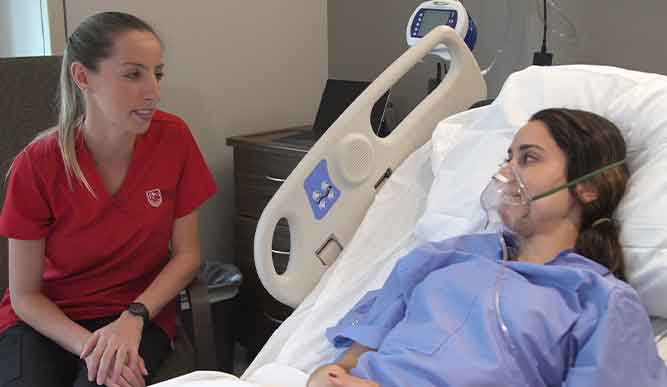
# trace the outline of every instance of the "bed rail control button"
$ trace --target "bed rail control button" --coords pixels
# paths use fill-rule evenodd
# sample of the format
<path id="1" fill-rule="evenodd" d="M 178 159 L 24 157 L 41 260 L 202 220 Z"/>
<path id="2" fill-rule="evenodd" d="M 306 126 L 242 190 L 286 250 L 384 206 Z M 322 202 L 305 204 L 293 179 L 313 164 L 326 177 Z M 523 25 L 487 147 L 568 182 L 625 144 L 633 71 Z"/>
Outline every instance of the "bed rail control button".
<path id="1" fill-rule="evenodd" d="M 330 178 L 326 160 L 321 160 L 305 180 L 304 183 L 304 189 L 309 203 L 315 219 L 319 220 L 325 217 L 334 205 L 341 195 L 341 191 L 336 186 Z"/>

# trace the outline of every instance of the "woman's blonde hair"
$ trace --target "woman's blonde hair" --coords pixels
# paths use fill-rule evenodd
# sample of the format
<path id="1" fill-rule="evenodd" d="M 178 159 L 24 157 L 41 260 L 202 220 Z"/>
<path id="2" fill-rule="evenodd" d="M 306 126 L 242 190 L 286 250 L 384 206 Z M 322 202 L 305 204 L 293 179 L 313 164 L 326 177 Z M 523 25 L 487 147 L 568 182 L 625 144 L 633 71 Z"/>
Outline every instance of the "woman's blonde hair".
<path id="1" fill-rule="evenodd" d="M 57 126 L 44 132 L 37 136 L 36 140 L 54 132 L 58 133 L 58 142 L 70 188 L 72 184 L 72 175 L 84 185 L 91 194 L 95 196 L 91 186 L 85 177 L 76 157 L 76 141 L 77 129 L 81 127 L 85 118 L 86 107 L 82 92 L 72 78 L 71 67 L 74 62 L 80 62 L 87 70 L 97 72 L 99 62 L 111 56 L 113 52 L 114 39 L 119 33 L 133 30 L 150 32 L 160 41 L 159 37 L 151 26 L 137 17 L 122 12 L 102 12 L 86 18 L 69 37 L 63 56 L 60 75 L 59 104 L 59 116 Z"/>

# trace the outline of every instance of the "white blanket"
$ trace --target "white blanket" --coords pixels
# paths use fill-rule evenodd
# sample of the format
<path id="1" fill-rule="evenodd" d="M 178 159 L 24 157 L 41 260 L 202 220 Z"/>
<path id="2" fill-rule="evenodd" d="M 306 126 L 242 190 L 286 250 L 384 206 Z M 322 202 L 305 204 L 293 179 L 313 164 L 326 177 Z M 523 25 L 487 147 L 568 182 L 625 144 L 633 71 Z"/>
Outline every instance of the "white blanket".
<path id="1" fill-rule="evenodd" d="M 414 225 L 425 209 L 426 198 L 433 179 L 431 168 L 431 143 L 429 142 L 411 155 L 403 162 L 378 194 L 352 240 L 315 288 L 284 323 L 275 332 L 243 376 L 246 380 L 260 367 L 269 363 L 285 364 L 309 373 L 321 364 L 334 361 L 338 355 L 337 351 L 329 344 L 324 335 L 326 328 L 334 325 L 367 291 L 381 287 L 398 259 L 420 242 L 414 236 Z"/>
<path id="2" fill-rule="evenodd" d="M 648 100 L 658 100 L 654 93 L 646 92 L 651 83 L 662 82 L 661 99 L 667 105 L 667 76 L 658 81 L 657 76 L 604 67 L 574 66 L 559 68 L 545 74 L 542 69 L 532 68 L 512 77 L 515 87 L 505 87 L 499 98 L 507 103 L 462 113 L 439 124 L 432 140 L 407 158 L 377 195 L 354 237 L 338 259 L 324 275 L 314 290 L 272 336 L 240 380 L 226 374 L 197 372 L 159 384 L 160 387 L 178 386 L 282 386 L 303 386 L 309 373 L 321 364 L 334 361 L 339 354 L 324 338 L 325 328 L 334 325 L 367 291 L 381 286 L 398 258 L 426 239 L 431 239 L 425 231 L 462 233 L 474 231 L 478 223 L 469 221 L 471 215 L 448 217 L 444 228 L 440 214 L 432 210 L 442 204 L 461 208 L 462 202 L 446 197 L 457 189 L 465 191 L 463 182 L 470 183 L 472 176 L 470 168 L 461 168 L 457 158 L 464 159 L 469 148 L 455 150 L 455 146 L 471 140 L 461 129 L 471 126 L 480 129 L 500 128 L 496 135 L 502 140 L 511 140 L 511 133 L 503 129 L 519 127 L 532 113 L 545 105 L 577 107 L 608 115 L 626 129 L 626 139 L 631 150 L 651 147 L 640 143 L 656 136 L 640 135 L 632 120 L 643 120 L 641 127 L 652 133 L 667 133 L 659 130 L 649 131 L 652 126 L 645 122 L 647 114 L 640 109 L 629 109 L 632 114 L 619 118 L 621 102 L 629 105 L 638 99 L 632 93 L 639 93 Z M 644 284 L 644 300 L 655 309 L 664 308 L 663 281 L 638 281 Z M 464 175 L 444 185 L 444 194 L 428 192 L 443 182 L 441 165 L 448 156 L 448 164 Z M 558 88 L 544 86 L 549 78 L 561 73 L 572 76 L 583 74 Z M 666 261 L 649 257 L 654 264 L 648 274 L 657 279 L 667 273 Z M 619 101 L 619 88 L 628 91 L 625 99 L 611 106 L 601 98 L 597 99 L 591 96 L 615 96 Z M 662 106 L 649 121 L 667 125 Z M 499 155 L 484 151 L 491 164 L 501 160 L 505 148 L 501 146 Z M 641 203 L 667 202 L 661 189 L 654 197 Z M 665 229 L 663 211 L 653 211 L 652 216 Z M 665 233 L 656 230 L 646 234 L 663 242 Z M 658 344 L 661 355 L 667 359 L 667 339 Z M 625 208 L 634 209 L 631 191 L 627 196 Z M 632 241 L 644 240 L 637 235 L 629 233 L 630 226 L 625 228 Z M 489 175 L 478 163 L 470 163 L 479 168 L 482 178 Z M 475 205 L 479 193 L 465 198 Z M 646 274 L 635 265 L 631 265 L 635 273 Z M 654 143 L 663 144 L 667 134 Z M 667 251 L 667 243 L 663 243 L 660 251 Z M 434 170 L 439 174 L 434 184 Z M 606 83 L 602 82 L 606 77 L 612 80 Z M 440 238 L 452 235 L 436 235 Z"/>
<path id="3" fill-rule="evenodd" d="M 292 367 L 275 364 L 269 364 L 255 371 L 254 375 L 246 380 L 242 380 L 233 375 L 214 371 L 197 371 L 159 383 L 152 385 L 156 387 L 263 387 L 302 387 L 306 385 L 308 375 L 303 372 Z"/>
<path id="4" fill-rule="evenodd" d="M 154 385 L 160 387 L 182 386 L 187 387 L 298 387 L 305 386 L 308 375 L 321 364 L 334 361 L 338 354 L 325 338 L 324 333 L 326 328 L 335 324 L 367 291 L 380 287 L 398 259 L 420 242 L 414 235 L 414 228 L 426 205 L 426 197 L 433 180 L 431 165 L 432 148 L 430 141 L 407 158 L 396 171 L 378 194 L 353 239 L 338 259 L 324 275 L 314 290 L 273 334 L 240 380 L 234 376 L 220 372 L 198 371 Z"/>

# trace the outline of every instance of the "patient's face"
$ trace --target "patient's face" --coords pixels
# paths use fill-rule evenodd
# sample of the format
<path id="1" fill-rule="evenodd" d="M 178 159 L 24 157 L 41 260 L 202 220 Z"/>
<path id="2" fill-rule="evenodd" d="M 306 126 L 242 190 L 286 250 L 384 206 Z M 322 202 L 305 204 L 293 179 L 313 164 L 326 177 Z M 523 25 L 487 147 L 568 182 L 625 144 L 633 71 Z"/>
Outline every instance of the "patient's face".
<path id="1" fill-rule="evenodd" d="M 567 182 L 566 156 L 554 140 L 546 126 L 541 121 L 530 121 L 517 132 L 508 151 L 507 162 L 512 165 L 521 177 L 529 197 L 535 196 Z M 570 221 L 578 212 L 578 203 L 572 196 L 569 190 L 566 189 L 530 203 L 530 211 L 519 211 L 510 209 L 503 214 L 503 219 L 507 225 L 522 236 L 527 237 L 537 232 L 550 230 L 566 221 Z"/>

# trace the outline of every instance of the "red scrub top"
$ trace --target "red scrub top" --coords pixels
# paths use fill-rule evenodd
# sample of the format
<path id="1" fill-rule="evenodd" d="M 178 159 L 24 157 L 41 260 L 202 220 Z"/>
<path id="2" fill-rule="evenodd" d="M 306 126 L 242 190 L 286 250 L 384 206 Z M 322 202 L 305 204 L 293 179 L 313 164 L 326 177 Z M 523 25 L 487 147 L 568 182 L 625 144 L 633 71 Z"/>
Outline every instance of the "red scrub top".
<path id="1" fill-rule="evenodd" d="M 42 292 L 73 321 L 118 315 L 147 288 L 169 260 L 169 247 L 174 221 L 194 211 L 216 191 L 216 185 L 186 124 L 179 117 L 157 111 L 147 132 L 136 137 L 132 161 L 122 185 L 113 196 L 109 194 L 95 168 L 95 163 L 81 135 L 76 137 L 76 157 L 95 194 L 96 198 L 73 176 L 70 189 L 55 133 L 34 142 L 18 155 L 14 162 L 0 219 L 0 235 L 21 240 L 36 240 L 45 238 L 45 254 L 43 266 Z M 170 338 L 174 337 L 176 305 L 172 300 L 153 320 Z M 0 333 L 20 321 L 11 307 L 9 289 L 0 302 Z"/>

